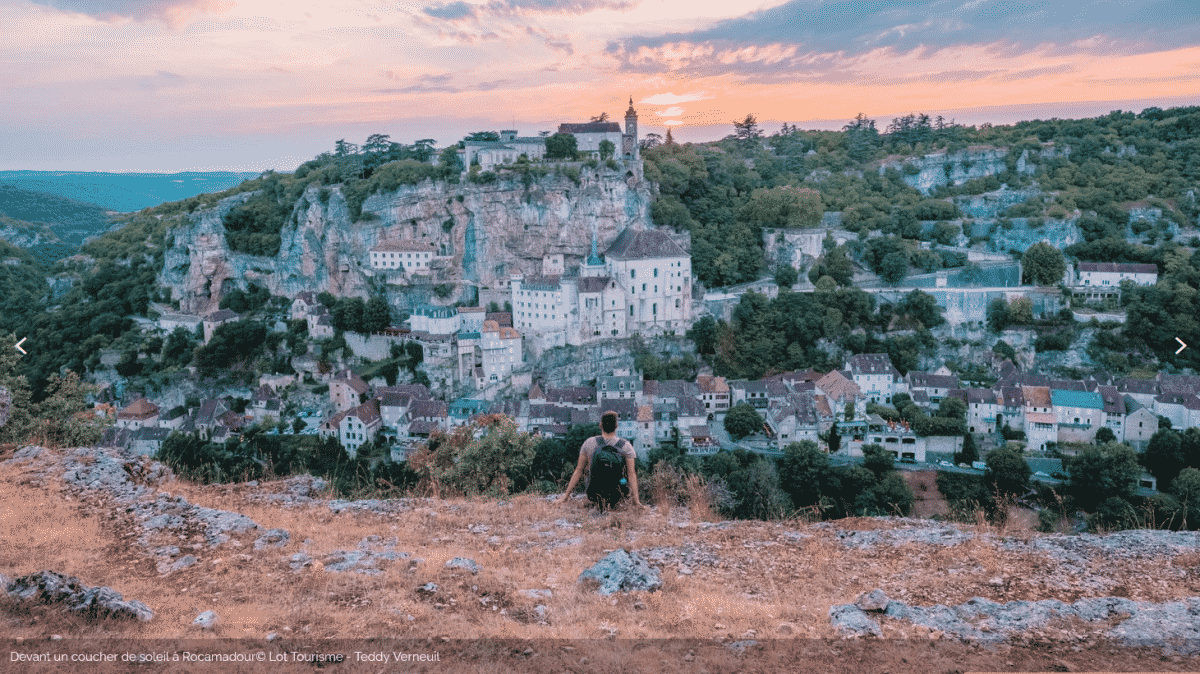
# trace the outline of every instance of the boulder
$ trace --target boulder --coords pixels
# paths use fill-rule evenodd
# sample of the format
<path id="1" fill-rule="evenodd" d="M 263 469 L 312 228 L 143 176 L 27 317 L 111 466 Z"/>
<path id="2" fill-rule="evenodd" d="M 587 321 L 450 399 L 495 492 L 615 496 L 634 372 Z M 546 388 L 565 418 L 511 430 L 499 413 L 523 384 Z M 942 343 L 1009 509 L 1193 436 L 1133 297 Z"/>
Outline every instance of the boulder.
<path id="1" fill-rule="evenodd" d="M 255 540 L 254 546 L 254 550 L 260 550 L 266 547 L 283 547 L 290 541 L 290 533 L 283 529 L 270 529 Z"/>
<path id="2" fill-rule="evenodd" d="M 620 549 L 609 554 L 579 576 L 579 582 L 596 583 L 601 595 L 607 596 L 619 591 L 654 591 L 662 586 L 661 574 L 658 568 L 653 567 L 637 553 Z"/>
<path id="3" fill-rule="evenodd" d="M 459 557 L 455 557 L 447 562 L 443 567 L 447 569 L 462 569 L 468 571 L 474 575 L 479 573 L 482 567 L 472 559 Z"/>
<path id="4" fill-rule="evenodd" d="M 865 593 L 856 600 L 855 605 L 863 611 L 878 612 L 886 611 L 888 605 L 889 599 L 885 593 L 880 589 L 876 589 L 868 593 Z"/>
<path id="5" fill-rule="evenodd" d="M 203 629 L 213 629 L 219 621 L 218 615 L 213 610 L 208 610 L 198 615 L 193 622 L 192 625 Z"/>
<path id="6" fill-rule="evenodd" d="M 830 608 L 829 613 L 832 625 L 843 637 L 860 637 L 869 636 L 882 637 L 882 631 L 879 623 L 869 617 L 863 610 L 852 604 L 846 605 L 836 605 Z"/>

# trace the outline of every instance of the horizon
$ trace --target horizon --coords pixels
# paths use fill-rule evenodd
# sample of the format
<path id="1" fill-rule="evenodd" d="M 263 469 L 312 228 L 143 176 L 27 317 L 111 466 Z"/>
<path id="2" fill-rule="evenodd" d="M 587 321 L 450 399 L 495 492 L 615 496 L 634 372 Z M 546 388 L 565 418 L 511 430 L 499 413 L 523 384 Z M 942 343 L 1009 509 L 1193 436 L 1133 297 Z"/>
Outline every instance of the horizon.
<path id="1" fill-rule="evenodd" d="M 639 115 L 639 134 L 672 132 L 682 142 L 712 142 L 730 133 L 732 121 L 754 113 L 768 134 L 784 122 L 811 129 L 838 129 L 860 112 L 879 121 L 921 112 L 970 125 L 1003 125 L 1033 119 L 1093 117 L 1118 110 L 1200 103 L 1200 7 L 1187 0 L 1132 0 L 1125 2 L 1048 0 L 1035 6 L 1015 6 L 1002 0 L 894 0 L 866 5 L 825 0 L 758 0 L 736 9 L 721 3 L 627 0 L 425 0 L 397 5 L 360 0 L 333 8 L 310 1 L 281 7 L 261 0 L 0 0 L 1 71 L 10 85 L 0 92 L 0 105 L 9 113 L 0 135 L 0 170 L 133 173 L 289 171 L 344 139 L 356 143 L 377 132 L 403 144 L 430 137 L 443 147 L 472 131 L 514 128 L 531 134 L 606 112 L 619 121 L 631 96 Z"/>

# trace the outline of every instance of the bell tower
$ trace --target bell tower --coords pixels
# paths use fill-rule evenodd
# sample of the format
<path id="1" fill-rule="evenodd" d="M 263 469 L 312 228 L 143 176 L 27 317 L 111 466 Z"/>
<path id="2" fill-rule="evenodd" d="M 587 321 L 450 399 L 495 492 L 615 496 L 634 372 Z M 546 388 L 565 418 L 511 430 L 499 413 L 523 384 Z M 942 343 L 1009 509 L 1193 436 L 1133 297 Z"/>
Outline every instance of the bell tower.
<path id="1" fill-rule="evenodd" d="M 640 154 L 639 151 L 637 121 L 637 114 L 633 107 L 632 100 L 630 96 L 629 107 L 625 114 L 625 129 L 622 139 L 622 156 L 626 159 L 638 159 Z"/>

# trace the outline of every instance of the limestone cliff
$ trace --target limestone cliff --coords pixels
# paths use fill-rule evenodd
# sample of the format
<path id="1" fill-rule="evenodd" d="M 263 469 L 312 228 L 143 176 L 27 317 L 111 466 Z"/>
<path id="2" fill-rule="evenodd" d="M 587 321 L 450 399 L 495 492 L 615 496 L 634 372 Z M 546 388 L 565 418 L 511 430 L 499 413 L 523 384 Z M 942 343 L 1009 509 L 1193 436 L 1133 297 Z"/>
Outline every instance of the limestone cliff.
<path id="1" fill-rule="evenodd" d="M 943 152 L 910 158 L 885 160 L 880 166 L 880 173 L 891 167 L 901 171 L 905 182 L 925 195 L 929 195 L 936 187 L 948 185 L 961 185 L 971 179 L 998 175 L 1008 169 L 1008 149 L 983 146 L 975 146 L 952 153 Z M 1030 152 L 1026 150 L 1016 159 L 1015 170 L 1019 173 L 1033 173 L 1036 167 L 1029 159 Z"/>
<path id="2" fill-rule="evenodd" d="M 249 195 L 228 197 L 212 209 L 194 213 L 186 226 L 173 229 L 160 282 L 172 288 L 184 311 L 202 313 L 217 309 L 221 290 L 258 282 L 274 294 L 290 297 L 303 290 L 327 291 L 340 296 L 366 296 L 371 288 L 391 289 L 394 306 L 400 307 L 428 299 L 429 289 L 435 284 L 454 284 L 487 288 L 503 287 L 511 273 L 539 274 L 543 255 L 563 253 L 568 271 L 588 254 L 594 231 L 602 252 L 626 227 L 650 228 L 651 187 L 642 177 L 640 161 L 620 170 L 582 170 L 578 183 L 566 176 L 546 175 L 526 185 L 514 176 L 483 184 L 426 181 L 370 196 L 362 206 L 363 217 L 354 223 L 340 187 L 331 185 L 324 200 L 318 186 L 311 186 L 295 206 L 292 220 L 282 231 L 280 253 L 272 259 L 230 251 L 221 218 Z M 371 270 L 369 249 L 384 240 L 429 243 L 439 255 L 430 274 L 421 276 Z"/>

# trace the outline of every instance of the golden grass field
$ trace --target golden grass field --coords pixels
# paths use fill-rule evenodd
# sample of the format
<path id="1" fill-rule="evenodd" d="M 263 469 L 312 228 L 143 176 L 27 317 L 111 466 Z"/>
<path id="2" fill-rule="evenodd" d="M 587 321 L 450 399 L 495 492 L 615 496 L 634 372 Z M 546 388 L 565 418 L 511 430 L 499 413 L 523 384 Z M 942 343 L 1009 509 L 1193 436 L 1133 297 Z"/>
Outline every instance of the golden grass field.
<path id="1" fill-rule="evenodd" d="M 518 496 L 505 503 L 492 500 L 429 500 L 392 516 L 332 511 L 322 502 L 293 510 L 254 501 L 250 495 L 273 487 L 218 486 L 172 481 L 157 487 L 194 504 L 244 513 L 264 528 L 284 528 L 292 534 L 287 546 L 254 551 L 254 531 L 212 550 L 185 536 L 153 542 L 176 545 L 200 559 L 195 566 L 162 576 L 126 513 L 101 496 L 71 494 L 58 479 L 41 477 L 25 463 L 0 463 L 0 571 L 10 578 L 44 569 L 76 576 L 85 584 L 107 586 L 147 604 L 157 615 L 147 623 L 81 620 L 52 607 L 0 602 L 0 633 L 33 649 L 53 635 L 116 647 L 131 640 L 248 639 L 265 648 L 268 633 L 278 633 L 273 649 L 324 643 L 369 650 L 373 638 L 408 640 L 445 651 L 442 662 L 407 665 L 415 671 L 709 671 L 1171 671 L 1200 670 L 1198 662 L 1105 644 L 1092 626 L 1059 626 L 997 648 L 962 643 L 915 625 L 882 621 L 884 640 L 842 640 L 830 624 L 828 609 L 876 588 L 911 604 L 957 604 L 979 595 L 997 601 L 1056 598 L 1069 602 L 1089 595 L 1086 582 L 1073 583 L 1044 559 L 999 549 L 998 536 L 1037 536 L 1026 529 L 1002 531 L 980 524 L 967 542 L 951 547 L 908 545 L 857 550 L 842 547 L 830 529 L 805 522 L 735 522 L 723 528 L 702 525 L 712 515 L 688 510 L 626 509 L 600 515 L 575 502 L 563 506 L 535 496 Z M 689 545 L 712 557 L 681 572 L 678 564 L 662 564 L 662 590 L 604 597 L 576 582 L 578 575 L 611 550 Z M 1200 552 L 1151 562 L 1116 563 L 1096 558 L 1096 568 L 1122 596 L 1144 601 L 1165 601 L 1200 595 Z M 317 564 L 295 572 L 287 558 L 301 550 L 317 558 L 335 550 L 348 550 L 372 535 L 398 539 L 395 548 L 423 561 L 396 561 L 378 575 L 327 572 Z M 221 666 L 223 671 L 312 671 L 313 663 Z M 860 530 L 901 526 L 892 520 L 862 518 L 834 522 L 835 528 Z M 445 561 L 461 555 L 482 565 L 479 575 L 443 569 Z M 204 610 L 215 610 L 221 619 L 211 632 L 192 627 L 192 620 Z M 365 662 L 324 666 L 335 671 L 397 671 Z M 724 646 L 741 639 L 760 642 L 742 654 Z M 550 589 L 548 600 L 523 597 L 524 589 Z M 415 590 L 429 581 L 441 588 L 433 599 Z M 519 648 L 493 648 L 494 639 L 527 642 Z M 215 664 L 156 671 L 214 671 Z M 1196 570 L 1184 575 L 1158 573 L 1165 567 Z M 126 671 L 119 663 L 87 671 Z M 54 663 L 42 666 L 27 671 L 58 671 Z M 140 672 L 157 665 L 127 666 Z"/>

